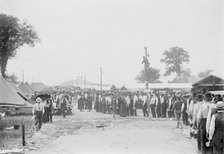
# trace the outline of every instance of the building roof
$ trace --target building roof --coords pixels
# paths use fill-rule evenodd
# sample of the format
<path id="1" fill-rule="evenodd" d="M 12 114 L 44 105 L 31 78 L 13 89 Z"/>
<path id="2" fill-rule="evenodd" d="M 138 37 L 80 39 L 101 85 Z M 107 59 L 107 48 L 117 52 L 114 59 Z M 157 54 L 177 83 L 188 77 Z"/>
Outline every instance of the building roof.
<path id="1" fill-rule="evenodd" d="M 191 83 L 149 83 L 148 88 L 152 90 L 159 89 L 191 89 L 192 87 Z M 135 89 L 131 89 L 129 90 L 138 91 L 143 91 L 146 89 L 144 88 L 133 88 Z"/>
<path id="2" fill-rule="evenodd" d="M 213 75 L 211 75 L 207 77 L 194 83 L 194 84 L 191 85 L 195 87 L 201 87 L 199 86 L 204 87 L 208 86 L 206 87 L 213 86 L 224 86 L 224 79 L 221 78 Z"/>

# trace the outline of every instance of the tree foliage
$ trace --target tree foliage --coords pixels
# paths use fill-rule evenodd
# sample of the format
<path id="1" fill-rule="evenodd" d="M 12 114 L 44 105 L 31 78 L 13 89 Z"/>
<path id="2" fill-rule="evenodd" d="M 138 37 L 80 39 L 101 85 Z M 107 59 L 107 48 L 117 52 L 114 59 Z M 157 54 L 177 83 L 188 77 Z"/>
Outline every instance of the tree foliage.
<path id="1" fill-rule="evenodd" d="M 214 71 L 210 69 L 207 69 L 199 73 L 198 74 L 198 78 L 201 79 L 208 77 L 210 75 L 212 75 L 210 74 Z"/>
<path id="2" fill-rule="evenodd" d="M 181 70 L 181 74 L 180 72 L 181 75 L 180 76 L 176 76 L 170 83 L 188 83 L 190 79 L 190 78 L 194 77 L 191 75 L 191 70 L 189 68 Z"/>
<path id="3" fill-rule="evenodd" d="M 16 83 L 18 82 L 18 78 L 14 73 L 9 75 L 7 73 L 6 75 L 6 79 L 9 80 L 10 80 Z"/>
<path id="4" fill-rule="evenodd" d="M 6 77 L 6 73 L 5 75 L 7 63 L 9 59 L 15 57 L 16 54 L 18 49 L 24 45 L 26 44 L 33 47 L 35 44 L 35 43 L 40 41 L 35 30 L 34 31 L 33 27 L 25 22 L 21 22 L 18 18 L 8 15 L 4 14 L 0 14 L 0 63 L 1 73 L 4 78 Z"/>
<path id="5" fill-rule="evenodd" d="M 116 91 L 117 89 L 118 88 L 114 85 L 112 85 L 110 89 L 112 91 Z"/>
<path id="6" fill-rule="evenodd" d="M 181 74 L 182 68 L 182 64 L 185 63 L 189 62 L 189 56 L 188 52 L 183 49 L 184 48 L 178 47 L 173 47 L 168 50 L 165 50 L 163 54 L 164 57 L 160 60 L 162 62 L 166 64 L 166 71 L 164 75 L 167 76 L 171 74 L 172 73 L 176 73 L 179 77 Z"/>
<path id="7" fill-rule="evenodd" d="M 150 67 L 147 69 L 147 74 L 145 70 L 142 70 L 139 74 L 135 79 L 140 83 L 144 83 L 147 82 L 152 83 L 156 83 L 161 82 L 157 80 L 160 78 L 160 71 L 157 69 Z"/>

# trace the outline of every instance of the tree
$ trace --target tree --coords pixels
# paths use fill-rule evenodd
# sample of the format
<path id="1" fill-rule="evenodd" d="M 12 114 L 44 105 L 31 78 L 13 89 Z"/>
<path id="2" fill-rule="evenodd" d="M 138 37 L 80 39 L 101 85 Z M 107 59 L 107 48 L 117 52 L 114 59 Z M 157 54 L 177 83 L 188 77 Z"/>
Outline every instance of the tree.
<path id="1" fill-rule="evenodd" d="M 213 70 L 207 69 L 203 71 L 198 74 L 198 78 L 202 79 L 208 77 L 210 75 L 212 75 L 210 74 L 214 71 Z"/>
<path id="2" fill-rule="evenodd" d="M 188 83 L 191 76 L 191 70 L 188 68 L 186 69 L 181 70 L 181 74 L 180 72 L 181 75 L 180 76 L 176 76 L 170 83 Z"/>
<path id="3" fill-rule="evenodd" d="M 122 85 L 121 90 L 129 90 L 124 86 L 123 87 Z"/>
<path id="4" fill-rule="evenodd" d="M 164 58 L 163 57 L 160 61 L 164 63 L 166 63 L 167 67 L 166 66 L 166 71 L 164 75 L 167 76 L 171 74 L 172 73 L 176 73 L 178 77 L 179 76 L 181 75 L 182 68 L 182 64 L 185 63 L 189 62 L 189 56 L 188 52 L 183 49 L 184 48 L 178 47 L 173 47 L 168 50 L 165 50 L 163 54 Z"/>
<path id="5" fill-rule="evenodd" d="M 16 83 L 18 82 L 18 78 L 14 73 L 10 75 L 7 74 L 6 77 L 7 80 L 10 80 Z"/>
<path id="6" fill-rule="evenodd" d="M 139 75 L 135 78 L 139 83 L 143 83 L 147 82 L 152 83 L 156 83 L 161 82 L 157 80 L 160 78 L 160 73 L 158 72 L 161 72 L 157 69 L 150 67 L 148 67 L 147 71 L 143 70 L 139 73 Z"/>
<path id="7" fill-rule="evenodd" d="M 6 68 L 8 60 L 15 57 L 18 49 L 24 45 L 26 45 L 25 44 L 33 47 L 35 44 L 35 43 L 40 41 L 35 30 L 34 31 L 33 27 L 25 22 L 21 22 L 18 18 L 8 15 L 4 14 L 0 14 L 0 63 L 1 73 L 4 78 L 6 78 Z"/>
<path id="8" fill-rule="evenodd" d="M 117 89 L 115 85 L 112 85 L 110 89 L 112 91 L 116 91 Z"/>

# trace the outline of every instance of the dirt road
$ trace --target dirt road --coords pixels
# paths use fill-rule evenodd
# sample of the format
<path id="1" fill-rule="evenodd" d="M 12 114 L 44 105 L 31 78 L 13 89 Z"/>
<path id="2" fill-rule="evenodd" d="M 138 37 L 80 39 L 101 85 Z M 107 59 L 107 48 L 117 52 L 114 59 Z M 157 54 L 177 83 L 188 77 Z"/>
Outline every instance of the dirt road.
<path id="1" fill-rule="evenodd" d="M 102 154 L 109 154 L 113 153 L 120 154 L 186 154 L 192 154 L 196 153 L 196 143 L 195 139 L 190 139 L 183 135 L 183 130 L 177 129 L 175 128 L 176 124 L 175 121 L 171 121 L 167 119 L 161 119 L 143 118 L 141 114 L 139 117 L 127 117 L 123 118 L 119 117 L 112 119 L 113 116 L 94 112 L 83 112 L 75 111 L 75 114 L 64 119 L 61 117 L 54 117 L 54 124 L 45 124 L 42 130 L 34 135 L 32 142 L 40 148 L 40 149 L 27 152 L 25 153 L 36 154 L 86 154 Z M 95 127 L 101 125 L 106 125 L 105 129 Z"/>

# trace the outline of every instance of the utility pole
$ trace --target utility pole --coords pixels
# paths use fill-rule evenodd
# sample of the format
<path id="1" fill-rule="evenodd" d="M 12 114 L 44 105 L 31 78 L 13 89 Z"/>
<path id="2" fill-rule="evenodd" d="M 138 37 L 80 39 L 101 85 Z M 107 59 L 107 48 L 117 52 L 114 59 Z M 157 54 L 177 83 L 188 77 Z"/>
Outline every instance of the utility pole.
<path id="1" fill-rule="evenodd" d="M 24 82 L 24 71 L 22 71 L 22 82 Z"/>
<path id="2" fill-rule="evenodd" d="M 146 84 L 145 82 L 146 85 L 146 89 L 148 89 L 148 82 L 147 77 L 149 65 L 148 56 L 149 56 L 147 52 L 148 47 L 146 46 L 144 47 L 145 51 L 145 56 L 143 58 L 143 62 L 141 63 L 144 63 L 145 75 Z"/>
<path id="3" fill-rule="evenodd" d="M 102 95 L 102 66 L 100 69 L 100 85 L 101 97 Z"/>

